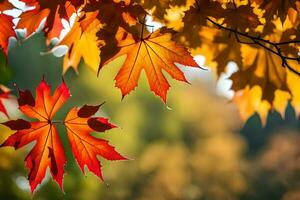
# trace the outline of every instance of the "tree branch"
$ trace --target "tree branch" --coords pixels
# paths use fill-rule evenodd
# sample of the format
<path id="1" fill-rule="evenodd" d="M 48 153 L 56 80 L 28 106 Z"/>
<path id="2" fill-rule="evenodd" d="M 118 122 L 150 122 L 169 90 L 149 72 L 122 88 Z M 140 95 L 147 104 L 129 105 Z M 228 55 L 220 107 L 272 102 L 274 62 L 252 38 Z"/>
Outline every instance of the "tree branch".
<path id="1" fill-rule="evenodd" d="M 293 57 L 285 56 L 282 52 L 279 46 L 284 45 L 300 43 L 300 41 L 297 40 L 293 41 L 289 41 L 276 43 L 256 36 L 252 36 L 246 33 L 238 31 L 237 29 L 233 29 L 222 25 L 207 17 L 206 19 L 219 29 L 221 29 L 234 33 L 237 41 L 238 42 L 242 44 L 255 44 L 264 48 L 270 52 L 280 57 L 282 61 L 282 66 L 287 68 L 291 71 L 299 76 L 300 76 L 300 72 L 297 71 L 288 64 L 287 60 L 300 61 L 300 57 Z M 240 40 L 239 36 L 241 36 L 247 38 L 253 42 L 245 42 Z M 273 47 L 274 49 L 270 48 Z"/>

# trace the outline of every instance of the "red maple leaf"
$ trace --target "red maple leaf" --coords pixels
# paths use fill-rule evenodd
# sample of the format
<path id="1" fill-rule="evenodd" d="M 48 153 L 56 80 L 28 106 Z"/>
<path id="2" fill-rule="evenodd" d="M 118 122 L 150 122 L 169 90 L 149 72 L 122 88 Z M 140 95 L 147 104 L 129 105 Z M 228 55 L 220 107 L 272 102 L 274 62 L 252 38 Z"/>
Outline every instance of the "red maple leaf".
<path id="1" fill-rule="evenodd" d="M 15 32 L 13 28 L 14 25 L 12 21 L 13 19 L 13 17 L 9 16 L 2 12 L 8 10 L 13 9 L 13 6 L 6 0 L 2 0 L 4 1 L 0 1 L 0 49 L 1 47 L 6 55 L 7 55 L 8 47 L 8 41 L 10 37 L 15 36 Z"/>
<path id="2" fill-rule="evenodd" d="M 109 160 L 121 160 L 125 158 L 115 151 L 113 147 L 109 145 L 107 141 L 95 138 L 88 134 L 92 131 L 104 131 L 109 129 L 115 127 L 104 118 L 90 117 L 97 111 L 99 107 L 85 106 L 81 109 L 73 108 L 69 113 L 65 121 L 54 121 L 53 118 L 56 113 L 67 100 L 70 96 L 69 90 L 64 82 L 56 89 L 53 95 L 51 95 L 51 88 L 43 79 L 36 90 L 36 95 L 35 99 L 29 90 L 19 91 L 19 97 L 18 101 L 20 110 L 28 117 L 38 120 L 34 122 L 29 122 L 22 119 L 8 121 L 3 124 L 17 131 L 7 139 L 1 146 L 11 146 L 18 149 L 34 141 L 36 142 L 30 153 L 26 157 L 25 162 L 29 172 L 28 177 L 32 192 L 34 192 L 37 186 L 44 179 L 47 168 L 50 168 L 51 174 L 62 190 L 62 184 L 66 159 L 63 146 L 58 134 L 56 124 L 64 124 L 67 130 L 68 137 L 71 144 L 74 155 L 82 170 L 86 164 L 90 170 L 102 179 L 99 161 L 97 160 L 96 156 L 99 155 Z M 84 151 L 82 148 L 88 149 Z"/>
<path id="3" fill-rule="evenodd" d="M 36 98 L 34 99 L 30 91 L 27 90 L 23 91 L 19 91 L 19 97 L 18 101 L 20 110 L 28 117 L 37 119 L 37 122 L 28 122 L 24 120 L 19 120 L 9 121 L 3 124 L 18 132 L 9 137 L 1 146 L 12 146 L 18 149 L 36 140 L 36 144 L 27 156 L 25 160 L 26 166 L 29 170 L 28 178 L 29 180 L 32 192 L 33 192 L 38 184 L 40 184 L 44 177 L 47 169 L 49 167 L 52 176 L 62 189 L 62 182 L 66 160 L 62 144 L 59 138 L 56 127 L 52 122 L 52 119 L 57 110 L 63 105 L 70 96 L 69 91 L 64 82 L 56 89 L 55 93 L 51 97 L 51 87 L 43 80 L 36 89 Z"/>
<path id="4" fill-rule="evenodd" d="M 91 136 L 90 133 L 96 131 L 101 132 L 117 127 L 109 122 L 106 118 L 100 117 L 92 117 L 98 110 L 100 106 L 90 106 L 85 105 L 81 109 L 73 108 L 68 114 L 64 122 L 65 126 L 66 126 L 68 138 L 71 144 L 71 148 L 75 158 L 84 174 L 84 166 L 87 165 L 88 169 L 102 179 L 101 166 L 97 158 L 98 155 L 108 160 L 124 160 L 126 159 L 117 152 L 112 146 L 108 144 L 108 141 Z"/>
<path id="5" fill-rule="evenodd" d="M 4 113 L 8 118 L 8 114 L 6 109 L 4 105 L 2 100 L 7 99 L 9 99 L 10 94 L 10 90 L 2 85 L 0 85 L 0 112 Z"/>

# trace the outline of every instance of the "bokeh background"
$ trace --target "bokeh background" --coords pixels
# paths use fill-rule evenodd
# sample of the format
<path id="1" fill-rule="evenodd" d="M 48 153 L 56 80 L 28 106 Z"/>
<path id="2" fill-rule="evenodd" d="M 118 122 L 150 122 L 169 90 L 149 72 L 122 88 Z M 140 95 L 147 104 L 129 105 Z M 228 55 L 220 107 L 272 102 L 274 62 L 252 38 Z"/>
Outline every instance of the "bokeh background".
<path id="1" fill-rule="evenodd" d="M 103 165 L 105 183 L 89 172 L 83 175 L 69 150 L 67 151 L 68 159 L 64 181 L 64 192 L 61 191 L 48 174 L 34 196 L 30 192 L 23 160 L 30 149 L 30 145 L 18 151 L 8 148 L 0 148 L 0 200 L 25 200 L 29 199 L 46 200 L 66 199 L 71 200 L 233 200 L 300 200 L 300 124 L 291 106 L 287 109 L 284 121 L 277 112 L 271 113 L 266 126 L 262 127 L 258 116 L 254 115 L 245 123 L 240 120 L 236 107 L 225 97 L 216 93 L 216 82 L 209 71 L 187 72 L 191 85 L 171 81 L 173 86 L 170 91 L 167 106 L 149 91 L 146 78 L 143 76 L 139 83 L 139 87 L 122 101 L 119 89 L 114 87 L 113 79 L 118 69 L 111 66 L 105 67 L 98 77 L 81 63 L 78 75 L 71 70 L 64 77 L 72 93 L 71 99 L 55 117 L 62 120 L 70 107 L 77 105 L 107 103 L 102 107 L 101 114 L 110 118 L 119 128 L 97 135 L 102 138 L 106 138 L 124 155 L 133 160 L 118 162 L 108 162 L 100 158 Z M 61 82 L 62 58 L 57 58 L 48 52 L 42 34 L 36 34 L 25 42 L 13 43 L 7 65 L 4 59 L 0 59 L 0 81 L 15 91 L 14 82 L 22 89 L 28 88 L 33 91 L 44 75 L 54 88 Z M 14 102 L 4 102 L 9 108 L 9 113 L 12 118 L 21 117 Z M 4 141 L 13 132 L 0 124 L 0 142 Z M 65 147 L 69 149 L 63 127 L 59 127 L 59 133 Z M 0 118 L 2 122 L 6 120 L 3 114 Z M 121 58 L 114 62 L 121 62 L 125 59 Z"/>

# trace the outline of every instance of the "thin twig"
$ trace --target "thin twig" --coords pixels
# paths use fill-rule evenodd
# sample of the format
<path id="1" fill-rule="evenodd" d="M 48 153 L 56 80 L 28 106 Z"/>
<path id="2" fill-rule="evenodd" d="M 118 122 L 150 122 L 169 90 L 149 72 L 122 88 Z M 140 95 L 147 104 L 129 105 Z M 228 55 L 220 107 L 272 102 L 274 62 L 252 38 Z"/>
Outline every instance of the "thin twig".
<path id="1" fill-rule="evenodd" d="M 257 44 L 254 42 L 247 42 L 240 40 L 239 36 L 235 31 L 234 33 L 235 37 L 238 42 L 242 44 L 249 44 L 247 45 L 252 44 Z"/>
<path id="2" fill-rule="evenodd" d="M 272 42 L 270 41 L 256 36 L 252 36 L 247 33 L 241 32 L 236 29 L 233 29 L 222 25 L 207 17 L 206 19 L 209 21 L 218 28 L 221 29 L 228 31 L 235 34 L 235 39 L 236 37 L 237 42 L 244 44 L 255 44 L 264 48 L 274 54 L 280 57 L 282 61 L 282 66 L 287 68 L 299 76 L 300 76 L 300 72 L 297 71 L 288 64 L 287 60 L 289 60 L 300 61 L 300 57 L 293 57 L 285 56 L 282 52 L 279 46 L 283 45 L 300 43 L 300 41 L 296 40 L 295 41 L 279 42 L 280 43 Z M 241 36 L 247 38 L 253 42 L 245 42 L 240 40 L 239 36 Z"/>

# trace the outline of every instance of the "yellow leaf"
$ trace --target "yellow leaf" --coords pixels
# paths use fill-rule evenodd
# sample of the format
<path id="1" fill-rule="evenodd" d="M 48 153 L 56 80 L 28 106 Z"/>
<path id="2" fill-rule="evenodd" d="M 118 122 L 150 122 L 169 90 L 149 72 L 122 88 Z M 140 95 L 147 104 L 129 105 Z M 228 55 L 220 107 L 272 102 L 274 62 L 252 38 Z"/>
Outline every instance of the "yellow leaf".
<path id="1" fill-rule="evenodd" d="M 99 45 L 100 43 L 96 34 L 100 30 L 101 26 L 100 22 L 94 18 L 96 13 L 86 13 L 86 17 L 83 21 L 77 20 L 70 31 L 65 37 L 58 45 L 68 45 L 69 49 L 68 53 L 64 56 L 63 74 L 71 67 L 76 71 L 78 70 L 78 66 L 82 58 L 86 65 L 94 71 L 97 72 L 98 68 L 100 64 L 100 52 Z"/>
<path id="2" fill-rule="evenodd" d="M 251 116 L 255 113 L 258 113 L 261 119 L 261 120 L 263 127 L 266 123 L 269 109 L 270 111 L 271 105 L 265 100 L 261 100 L 262 96 L 262 92 L 260 87 L 259 86 L 255 86 L 251 88 L 248 86 L 243 90 L 237 91 L 233 99 L 233 102 L 235 102 L 239 110 L 241 118 L 245 121 Z"/>

